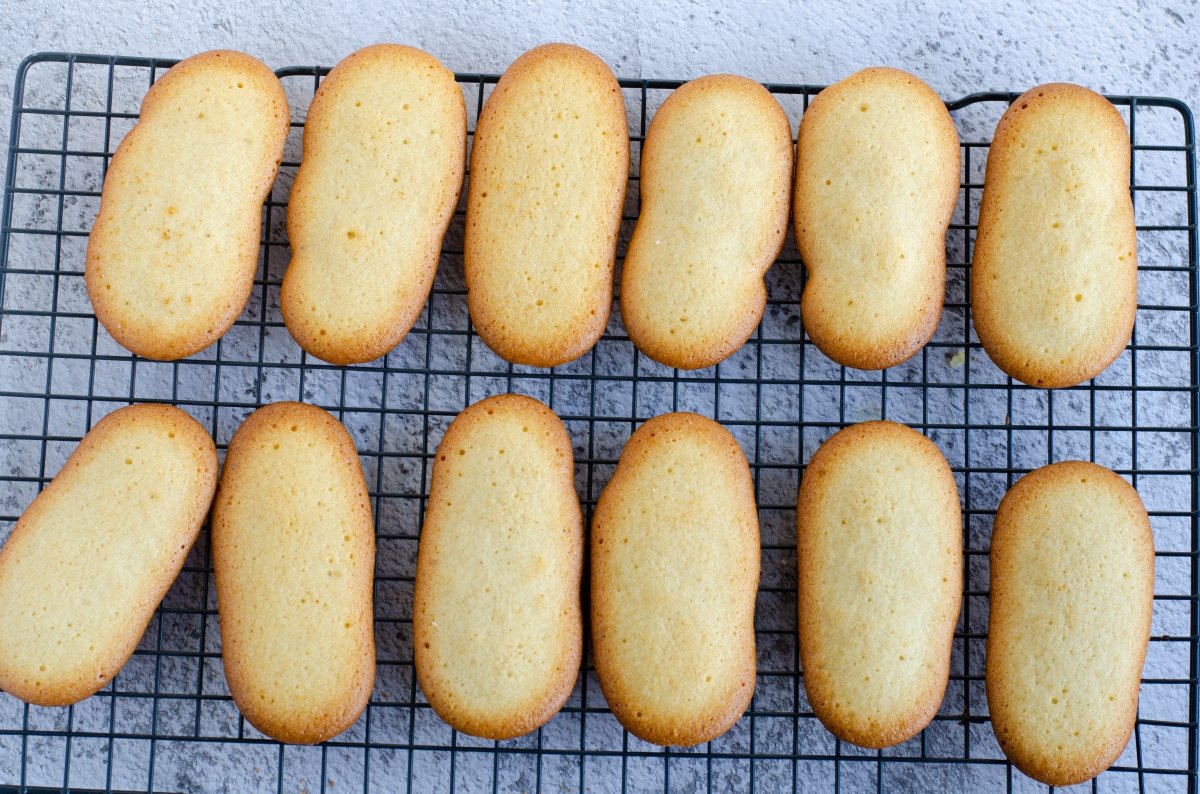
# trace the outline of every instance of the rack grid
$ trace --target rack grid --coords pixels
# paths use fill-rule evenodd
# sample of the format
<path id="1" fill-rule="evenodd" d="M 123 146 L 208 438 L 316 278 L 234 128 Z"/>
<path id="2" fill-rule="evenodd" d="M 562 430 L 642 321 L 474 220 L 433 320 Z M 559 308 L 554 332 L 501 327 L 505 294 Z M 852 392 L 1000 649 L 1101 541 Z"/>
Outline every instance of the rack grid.
<path id="1" fill-rule="evenodd" d="M 261 263 L 249 304 L 235 326 L 213 347 L 181 362 L 161 363 L 134 357 L 114 342 L 95 321 L 82 281 L 84 250 L 108 159 L 135 120 L 145 91 L 173 60 L 47 53 L 27 57 L 16 75 L 0 243 L 0 539 L 96 420 L 129 402 L 162 401 L 181 406 L 212 431 L 221 454 L 243 416 L 266 402 L 298 398 L 331 410 L 355 436 L 378 523 L 375 597 L 378 680 L 369 706 L 353 729 L 318 747 L 285 747 L 259 733 L 239 716 L 224 681 L 207 528 L 127 666 L 98 694 L 66 710 L 31 707 L 0 693 L 0 784 L 19 790 L 188 790 L 199 780 L 223 781 L 232 790 L 289 791 L 671 791 L 1041 790 L 1004 760 L 990 727 L 983 683 L 990 526 L 997 502 L 1014 480 L 1039 465 L 1070 458 L 1094 460 L 1131 479 L 1148 505 L 1156 539 L 1157 576 L 1151 638 L 1135 732 L 1122 758 L 1089 786 L 1094 791 L 1197 791 L 1199 506 L 1196 155 L 1192 112 L 1178 99 L 1110 96 L 1126 118 L 1134 148 L 1130 179 L 1138 221 L 1139 309 L 1132 343 L 1096 380 L 1072 389 L 1045 392 L 1012 382 L 990 362 L 970 327 L 970 256 L 991 130 L 1016 93 L 978 93 L 947 103 L 963 137 L 960 199 L 949 231 L 946 305 L 934 340 L 911 361 L 878 373 L 835 366 L 805 338 L 798 314 L 804 272 L 791 237 L 768 279 L 769 302 L 761 325 L 743 349 L 718 366 L 693 372 L 673 371 L 642 356 L 623 333 L 618 305 L 600 343 L 576 362 L 550 370 L 509 365 L 490 351 L 469 326 L 462 272 L 463 201 L 450 227 L 430 302 L 408 337 L 384 359 L 358 366 L 334 367 L 305 355 L 286 333 L 277 300 L 288 253 L 284 223 L 287 195 L 297 167 L 305 111 L 327 68 L 299 67 L 278 70 L 292 105 L 292 128 L 279 177 L 264 210 Z M 588 652 L 575 691 L 560 715 L 529 737 L 497 743 L 455 733 L 438 720 L 419 691 L 412 668 L 411 601 L 418 535 L 436 446 L 455 413 L 489 394 L 524 392 L 547 402 L 564 420 L 575 444 L 577 485 L 588 519 L 624 442 L 641 421 L 668 410 L 692 410 L 720 420 L 739 439 L 752 466 L 761 522 L 762 572 L 757 608 L 758 682 L 751 709 L 727 735 L 695 749 L 654 747 L 624 733 L 605 706 Z M 953 467 L 964 505 L 965 588 L 948 690 L 936 719 L 919 737 L 887 751 L 866 751 L 836 740 L 817 722 L 804 695 L 795 638 L 794 501 L 802 467 L 822 440 L 846 424 L 880 417 L 912 425 L 936 441 Z M 649 118 L 679 80 L 621 80 L 630 123 L 631 173 L 619 252 L 623 254 L 638 210 L 638 160 Z M 471 128 L 497 76 L 460 73 Z M 768 85 L 795 124 L 820 86 Z"/>

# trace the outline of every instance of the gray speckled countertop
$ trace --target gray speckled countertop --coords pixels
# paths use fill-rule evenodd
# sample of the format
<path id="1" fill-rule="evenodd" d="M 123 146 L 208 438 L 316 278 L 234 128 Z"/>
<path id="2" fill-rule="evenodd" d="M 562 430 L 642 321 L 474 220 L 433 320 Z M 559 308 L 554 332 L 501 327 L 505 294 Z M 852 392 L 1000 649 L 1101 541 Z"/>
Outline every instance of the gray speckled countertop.
<path id="1" fill-rule="evenodd" d="M 324 749 L 222 742 L 240 730 L 218 660 L 219 630 L 196 614 L 214 606 L 200 545 L 140 648 L 120 678 L 121 697 L 93 697 L 72 710 L 29 709 L 0 693 L 0 787 L 15 782 L 61 787 L 68 753 L 72 785 L 146 790 L 153 751 L 153 788 L 166 791 L 361 791 L 448 791 L 511 790 L 642 791 L 745 790 L 752 778 L 760 790 L 834 791 L 885 790 L 1043 790 L 1019 774 L 1009 775 L 986 723 L 935 722 L 922 740 L 889 751 L 890 763 L 834 741 L 814 720 L 780 716 L 808 706 L 794 676 L 792 513 L 799 466 L 838 423 L 884 417 L 926 426 L 956 468 L 966 504 L 971 591 L 986 589 L 989 516 L 1008 482 L 996 466 L 1026 469 L 1066 457 L 1089 457 L 1118 469 L 1148 471 L 1137 484 L 1152 511 L 1159 552 L 1188 550 L 1191 452 L 1187 357 L 1172 349 L 1140 351 L 1136 366 L 1126 352 L 1088 393 L 985 388 L 1004 383 L 980 350 L 964 355 L 963 273 L 952 268 L 947 309 L 933 347 L 915 362 L 888 370 L 886 394 L 876 373 L 847 373 L 801 344 L 794 304 L 769 306 L 761 334 L 775 342 L 749 346 L 713 372 L 671 380 L 670 371 L 633 357 L 628 342 L 610 338 L 553 384 L 534 373 L 509 370 L 475 338 L 414 333 L 387 359 L 394 372 L 312 369 L 297 379 L 298 352 L 282 327 L 237 326 L 223 342 L 222 361 L 263 359 L 267 367 L 213 366 L 211 352 L 177 366 L 139 362 L 133 397 L 177 397 L 225 443 L 253 403 L 300 398 L 335 407 L 357 439 L 372 489 L 396 495 L 376 502 L 381 524 L 395 529 L 379 543 L 377 606 L 381 663 L 372 713 L 344 737 L 351 744 Z M 450 731 L 427 710 L 386 705 L 414 697 L 405 631 L 424 471 L 421 463 L 461 404 L 510 387 L 547 399 L 563 415 L 611 417 L 611 421 L 568 420 L 581 466 L 578 491 L 594 500 L 635 420 L 678 406 L 725 420 L 756 464 L 764 544 L 756 713 L 702 753 L 664 756 L 623 733 L 605 711 L 594 675 L 585 676 L 564 712 L 540 735 L 509 744 L 551 753 L 492 756 L 490 743 L 456 736 L 457 753 L 432 748 L 451 742 Z M 827 84 L 863 66 L 885 64 L 912 70 L 948 99 L 983 90 L 1020 90 L 1049 80 L 1079 82 L 1108 93 L 1172 96 L 1200 106 L 1200 8 L 1193 0 L 1105 3 L 918 3 L 763 2 L 741 12 L 710 2 L 565 4 L 554 9 L 498 0 L 449 6 L 408 0 L 365 0 L 354 7 L 278 0 L 123 2 L 14 0 L 0 25 L 0 140 L 7 139 L 16 64 L 33 51 L 62 51 L 176 58 L 216 47 L 242 48 L 274 66 L 332 64 L 363 44 L 389 40 L 423 47 L 459 72 L 498 72 L 528 47 L 556 39 L 597 51 L 621 77 L 684 78 L 729 71 L 774 83 Z M 129 399 L 131 365 L 120 349 L 88 321 L 62 320 L 53 332 L 29 317 L 12 317 L 0 333 L 0 392 L 0 414 L 0 446 L 0 539 L 37 490 L 32 478 L 56 472 L 90 422 Z M 1168 270 L 1142 273 L 1138 338 L 1171 347 L 1187 342 L 1187 313 L 1156 309 L 1185 303 L 1186 275 Z M 1167 723 L 1186 719 L 1187 643 L 1153 642 L 1145 675 L 1166 683 L 1142 686 L 1142 718 Z M 1186 733 L 1147 723 L 1120 763 L 1165 769 L 1186 765 Z M 86 231 L 95 199 L 56 201 L 36 196 L 14 206 L 13 227 L 44 228 L 57 222 Z M 943 713 L 983 712 L 981 639 L 956 644 L 954 669 L 969 678 L 951 683 Z M 444 261 L 428 316 L 437 328 L 466 329 L 460 267 Z M 1138 241 L 1142 264 L 1182 266 L 1184 235 L 1146 234 Z M 1182 776 L 1115 774 L 1104 777 L 1101 791 L 1185 791 Z M 4 307 L 50 308 L 45 283 L 32 275 L 8 278 Z M 1179 194 L 1139 193 L 1141 223 L 1180 223 Z M 1159 558 L 1158 593 L 1187 595 L 1192 561 L 1182 556 Z M 0 178 L 24 187 L 54 184 L 57 166 L 34 155 Z M 1157 602 L 1154 634 L 1187 635 L 1189 601 Z M 795 298 L 800 279 L 791 245 L 768 280 L 772 298 Z M 978 107 L 955 116 L 964 139 L 985 140 L 1002 107 Z M 1145 157 L 1138 164 L 1139 184 L 1180 183 L 1180 159 Z M 1178 124 L 1150 112 L 1140 123 L 1139 142 L 1180 142 Z M 60 312 L 90 312 L 80 279 L 63 277 L 57 297 Z M 45 249 L 25 237 L 11 245 L 10 267 L 44 268 Z M 979 637 L 986 628 L 986 598 L 968 596 L 961 627 Z M 978 765 L 903 763 L 903 756 L 961 756 L 966 742 Z M 99 169 L 77 163 L 69 174 L 83 191 L 99 190 Z M 148 734 L 209 737 L 207 742 L 105 738 L 105 732 Z M 729 758 L 752 748 L 761 753 L 825 755 L 816 761 Z M 44 358 L 16 355 L 46 348 L 51 332 L 59 354 L 49 372 Z M 79 271 L 82 249 L 67 243 L 59 269 Z M 68 355 L 94 344 L 105 358 L 93 367 Z M 428 750 L 360 750 L 369 732 L 370 743 L 423 745 Z M 281 246 L 268 256 L 268 272 L 276 281 L 287 259 Z M 287 86 L 298 107 L 306 106 L 310 81 Z M 952 233 L 948 245 L 952 263 L 965 257 L 963 240 Z M 98 98 L 99 84 L 77 88 L 80 107 Z M 1166 385 L 1175 389 L 1134 395 L 1130 383 Z M 161 694 L 157 709 L 136 694 L 153 691 L 156 676 Z M 1093 422 L 1118 429 L 1090 436 L 1078 428 Z M 156 659 L 154 648 L 203 650 Z M 967 177 L 982 182 L 983 157 L 976 157 Z M 271 214 L 272 239 L 282 235 L 282 211 Z M 25 725 L 44 734 L 23 741 L 12 733 Z M 77 736 L 68 748 L 59 735 L 69 721 Z M 273 293 L 267 290 L 265 315 L 278 319 Z M 870 756 L 867 763 L 828 760 L 833 755 Z M 576 750 L 595 750 L 581 772 Z M 258 316 L 263 295 L 255 293 L 248 316 Z M 623 748 L 640 753 L 623 762 L 611 753 Z M 977 207 L 976 190 L 955 219 Z M 986 386 L 965 398 L 963 381 Z M 419 375 L 431 363 L 451 374 Z M 135 109 L 144 83 L 126 97 Z M 90 387 L 94 402 L 71 399 Z M 404 410 L 433 412 L 427 422 Z M 52 442 L 22 441 L 50 432 Z M 286 175 L 274 195 L 286 199 Z M 944 426 L 968 422 L 970 433 Z"/>

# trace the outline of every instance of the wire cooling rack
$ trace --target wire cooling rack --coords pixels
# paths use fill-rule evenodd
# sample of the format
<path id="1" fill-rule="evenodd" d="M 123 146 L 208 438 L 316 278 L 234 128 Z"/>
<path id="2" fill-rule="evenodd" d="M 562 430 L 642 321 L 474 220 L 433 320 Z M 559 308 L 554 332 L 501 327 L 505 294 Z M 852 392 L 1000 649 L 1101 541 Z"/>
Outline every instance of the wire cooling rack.
<path id="1" fill-rule="evenodd" d="M 1082 457 L 1108 466 L 1133 480 L 1150 509 L 1158 553 L 1152 632 L 1136 728 L 1124 755 L 1090 787 L 1102 791 L 1197 791 L 1197 414 L 1197 205 L 1194 134 L 1190 110 L 1176 99 L 1114 97 L 1135 142 L 1130 177 L 1137 212 L 1141 301 L 1132 344 L 1105 373 L 1080 388 L 1049 392 L 1014 384 L 990 362 L 970 329 L 969 264 L 990 133 L 1015 93 L 977 94 L 949 103 L 963 140 L 963 186 L 947 242 L 949 275 L 945 309 L 934 340 L 911 361 L 878 374 L 837 367 L 805 339 L 798 312 L 803 269 L 791 240 L 768 278 L 770 300 L 761 326 L 743 349 L 717 367 L 685 374 L 640 356 L 625 336 L 616 306 L 607 332 L 591 353 L 554 371 L 511 366 L 490 352 L 468 324 L 462 268 L 462 207 L 452 223 L 429 305 L 406 340 L 383 360 L 343 369 L 303 355 L 280 321 L 279 284 L 289 256 L 283 222 L 307 105 L 326 68 L 279 70 L 293 106 L 293 127 L 280 177 L 264 210 L 262 263 L 249 307 L 219 344 L 182 362 L 160 363 L 132 357 L 97 325 L 82 282 L 84 251 L 109 156 L 134 122 L 143 93 L 171 61 L 43 53 L 26 59 L 17 74 L 0 245 L 0 539 L 98 418 L 131 400 L 180 404 L 210 429 L 222 451 L 243 416 L 265 402 L 300 398 L 334 411 L 356 439 L 370 487 L 377 524 L 376 626 L 379 678 L 368 709 L 352 730 L 319 747 L 284 747 L 240 719 L 224 681 L 208 537 L 205 530 L 132 659 L 103 691 L 67 710 L 30 707 L 0 693 L 0 782 L 19 789 L 299 791 L 684 791 L 1039 790 L 1005 761 L 989 725 L 983 679 L 988 600 L 988 547 L 993 511 L 1006 488 L 1024 472 L 1052 461 Z M 692 410 L 720 420 L 737 436 L 751 461 L 761 519 L 762 573 L 757 613 L 758 681 L 751 709 L 728 734 L 699 748 L 662 750 L 626 734 L 607 710 L 589 657 L 567 706 L 548 726 L 524 738 L 497 744 L 454 733 L 432 713 L 416 684 L 412 665 L 411 602 L 417 540 L 433 455 L 449 420 L 468 403 L 507 390 L 528 393 L 548 403 L 565 421 L 576 448 L 576 484 L 589 515 L 624 443 L 640 421 L 669 410 Z M 884 751 L 865 751 L 835 740 L 814 718 L 800 680 L 795 632 L 794 502 L 802 466 L 822 440 L 848 423 L 878 418 L 907 422 L 935 440 L 952 464 L 964 503 L 965 589 L 948 690 L 937 718 L 918 738 Z M 624 80 L 633 157 L 621 252 L 636 217 L 638 160 L 647 122 L 676 81 Z M 769 85 L 795 124 L 819 86 Z M 471 129 L 495 76 L 460 75 Z"/>

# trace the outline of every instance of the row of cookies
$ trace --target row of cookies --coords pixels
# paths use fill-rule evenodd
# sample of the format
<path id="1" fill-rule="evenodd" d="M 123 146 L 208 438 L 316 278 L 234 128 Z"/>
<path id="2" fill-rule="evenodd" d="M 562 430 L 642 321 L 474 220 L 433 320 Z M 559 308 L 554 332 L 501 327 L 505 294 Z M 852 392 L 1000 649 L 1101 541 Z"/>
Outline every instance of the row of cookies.
<path id="1" fill-rule="evenodd" d="M 375 667 L 372 602 L 375 540 L 369 499 L 353 442 L 338 420 L 312 405 L 276 402 L 252 413 L 233 436 L 219 483 L 213 441 L 191 417 L 166 405 L 134 405 L 100 421 L 22 517 L 0 553 L 0 636 L 19 639 L 0 643 L 0 687 L 32 703 L 70 704 L 102 688 L 126 661 L 177 573 L 212 503 L 212 544 L 225 670 L 233 698 L 250 723 L 283 742 L 316 742 L 336 735 L 355 721 L 371 695 Z M 418 551 L 412 633 L 416 676 L 432 708 L 455 729 L 496 740 L 524 735 L 554 717 L 574 688 L 582 656 L 583 516 L 575 489 L 571 440 L 558 416 L 533 398 L 510 394 L 486 398 L 463 411 L 448 428 L 438 448 Z M 620 723 L 642 739 L 665 745 L 693 745 L 720 736 L 743 714 L 756 688 L 754 614 L 759 576 L 759 533 L 752 474 L 737 440 L 714 420 L 677 412 L 646 421 L 630 438 L 595 508 L 590 541 L 591 625 L 595 666 L 607 702 Z M 871 421 L 838 431 L 814 453 L 801 482 L 797 505 L 798 629 L 805 688 L 814 713 L 837 737 L 873 749 L 911 739 L 935 717 L 946 689 L 962 587 L 960 502 L 952 471 L 934 443 L 904 425 Z M 1120 754 L 1133 727 L 1154 589 L 1154 549 L 1146 512 L 1133 488 L 1111 471 L 1091 463 L 1067 462 L 1041 468 L 1019 480 L 998 506 L 992 541 L 986 690 L 994 728 L 1003 749 L 1022 770 L 1049 783 L 1075 782 L 1098 774 Z"/>
<path id="2" fill-rule="evenodd" d="M 643 144 L 639 177 L 641 209 L 621 273 L 620 312 L 629 337 L 647 356 L 673 367 L 693 369 L 722 362 L 755 332 L 767 303 L 764 276 L 783 247 L 790 207 L 798 246 L 809 275 L 800 306 L 804 328 L 815 345 L 842 365 L 875 370 L 906 361 L 930 341 L 941 315 L 946 277 L 945 236 L 959 195 L 960 157 L 956 128 L 942 100 L 918 78 L 896 69 L 865 69 L 820 92 L 801 118 L 794 159 L 789 122 L 777 100 L 757 82 L 730 75 L 704 76 L 673 91 L 654 116 Z M 426 303 L 465 172 L 467 132 L 464 97 L 452 74 L 425 52 L 397 45 L 374 45 L 347 56 L 322 82 L 307 113 L 303 157 L 288 204 L 288 229 L 292 253 L 279 300 L 287 328 L 306 351 L 334 364 L 360 363 L 385 355 L 408 333 Z M 241 53 L 218 51 L 183 60 L 149 90 L 138 122 L 114 155 L 88 246 L 86 282 L 98 319 L 117 340 L 139 355 L 170 360 L 195 353 L 220 338 L 247 304 L 258 259 L 260 207 L 274 179 L 289 126 L 288 104 L 278 79 L 261 63 Z M 525 53 L 506 71 L 483 106 L 474 134 L 463 250 L 468 306 L 473 327 L 493 350 L 512 363 L 549 367 L 569 362 L 591 349 L 608 324 L 629 161 L 626 109 L 619 84 L 606 63 L 579 47 L 552 43 Z M 1136 310 L 1136 237 L 1128 186 L 1129 138 L 1119 113 L 1107 100 L 1082 87 L 1053 83 L 1026 92 L 1003 114 L 990 149 L 972 273 L 972 310 L 981 343 L 1000 368 L 1021 381 L 1046 388 L 1077 384 L 1100 373 L 1128 343 Z"/>

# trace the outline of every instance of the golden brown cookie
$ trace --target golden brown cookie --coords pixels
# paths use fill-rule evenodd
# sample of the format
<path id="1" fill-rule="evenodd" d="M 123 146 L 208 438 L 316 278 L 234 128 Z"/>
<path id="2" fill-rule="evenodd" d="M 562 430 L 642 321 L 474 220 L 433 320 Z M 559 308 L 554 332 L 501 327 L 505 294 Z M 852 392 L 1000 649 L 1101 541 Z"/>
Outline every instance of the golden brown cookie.
<path id="1" fill-rule="evenodd" d="M 491 739 L 508 739 L 533 731 L 554 717 L 570 694 L 578 675 L 582 649 L 581 578 L 583 550 L 582 514 L 575 490 L 572 445 L 561 420 L 541 402 L 523 395 L 505 394 L 481 400 L 461 412 L 446 431 L 434 461 L 428 506 L 419 544 L 413 619 L 416 674 L 421 688 L 436 713 L 456 730 Z"/>
<path id="2" fill-rule="evenodd" d="M 1118 110 L 1100 95 L 1077 85 L 1049 84 L 1030 89 L 1011 105 L 997 126 L 989 154 L 972 267 L 972 317 L 977 334 L 989 356 L 1004 372 L 1029 385 L 1047 388 L 1069 387 L 1097 376 L 1123 351 L 1131 336 L 1137 305 L 1137 252 L 1134 213 L 1129 191 L 1130 140 Z"/>
<path id="3" fill-rule="evenodd" d="M 85 436 L 60 471 L 21 516 L 0 553 L 0 688 L 30 703 L 48 706 L 70 705 L 106 686 L 131 656 L 161 600 L 177 576 L 207 514 L 217 480 L 218 462 L 212 438 L 194 419 L 176 407 L 140 403 L 119 409 L 102 418 Z"/>
<path id="4" fill-rule="evenodd" d="M 621 316 L 631 339 L 643 353 L 668 366 L 690 369 L 712 366 L 735 352 L 755 330 L 765 309 L 766 289 L 762 279 L 780 251 L 786 234 L 792 171 L 792 152 L 789 121 L 780 105 L 766 89 L 750 79 L 731 75 L 712 75 L 688 82 L 669 96 L 652 120 L 643 149 L 640 175 L 641 211 L 622 269 Z"/>
<path id="5" fill-rule="evenodd" d="M 294 339 L 311 354 L 335 364 L 361 363 L 383 356 L 405 337 L 425 305 L 436 272 L 443 237 L 457 204 L 465 167 L 466 121 L 463 95 L 451 72 L 431 55 L 410 47 L 382 43 L 356 51 L 334 67 L 316 92 L 305 122 L 303 157 L 288 205 L 288 235 L 293 255 L 283 282 L 280 301 L 284 319 Z"/>
<path id="6" fill-rule="evenodd" d="M 1154 589 L 1154 543 L 1147 512 L 1134 488 L 1114 472 L 1090 462 L 1070 461 L 1039 468 L 1019 480 L 1004 497 L 996 513 L 990 554 L 991 600 L 986 663 L 987 700 L 995 734 L 1006 755 L 1022 771 L 1045 784 L 1064 786 L 1086 781 L 1108 768 L 1125 749 L 1136 720 L 1140 678 L 1149 638 Z"/>
<path id="7" fill-rule="evenodd" d="M 644 740 L 662 745 L 694 745 L 717 738 L 735 724 L 750 703 L 756 681 L 754 615 L 759 575 L 759 529 L 751 472 L 738 442 L 722 425 L 693 413 L 674 413 L 659 416 L 642 424 L 626 444 L 612 478 L 597 503 L 591 537 L 591 617 L 596 671 L 605 697 L 614 715 L 626 729 Z"/>
<path id="8" fill-rule="evenodd" d="M 593 346 L 605 328 L 610 313 L 615 254 L 629 166 L 629 149 L 624 101 L 618 83 L 608 66 L 589 51 L 567 44 L 545 44 L 524 54 L 509 67 L 487 100 L 477 124 L 472 148 L 465 239 L 465 270 L 470 318 L 481 338 L 500 356 L 513 363 L 549 367 L 575 360 Z"/>
<path id="9" fill-rule="evenodd" d="M 804 473 L 797 506 L 798 616 L 799 642 L 804 684 L 814 712 L 829 730 L 843 740 L 874 749 L 898 744 L 921 732 L 937 713 L 947 685 L 954 631 L 962 593 L 962 530 L 958 491 L 950 467 L 934 442 L 905 426 L 882 420 L 849 426 L 827 439 L 813 456 Z"/>
<path id="10" fill-rule="evenodd" d="M 807 335 L 819 349 L 839 364 L 862 369 L 881 369 L 899 364 L 916 354 L 934 334 L 942 310 L 945 279 L 945 235 L 958 197 L 960 160 L 958 136 L 953 122 L 937 93 L 912 74 L 889 68 L 867 68 L 825 89 L 813 101 L 799 124 L 794 204 L 794 221 L 797 243 L 808 274 L 800 311 Z"/>
<path id="11" fill-rule="evenodd" d="M 86 286 L 98 320 L 115 340 L 139 356 L 165 360 L 184 358 L 209 346 L 227 331 L 243 310 L 250 295 L 259 257 L 263 203 L 276 176 L 289 126 L 289 106 L 281 84 L 269 67 L 247 54 L 224 50 L 202 53 L 180 62 L 154 83 L 143 101 L 140 120 L 119 145 L 105 177 L 99 212 L 89 236 L 86 263 Z"/>
<path id="12" fill-rule="evenodd" d="M 340 422 L 319 407 L 297 402 L 280 402 L 261 407 L 246 418 L 231 440 L 213 510 L 212 545 L 225 671 L 231 694 L 241 713 L 260 731 L 282 742 L 310 744 L 334 737 L 356 722 L 371 694 L 375 672 L 372 600 L 375 542 L 370 503 L 354 441 Z"/>

